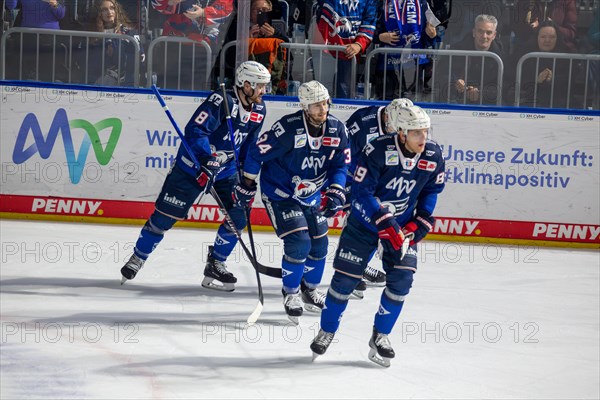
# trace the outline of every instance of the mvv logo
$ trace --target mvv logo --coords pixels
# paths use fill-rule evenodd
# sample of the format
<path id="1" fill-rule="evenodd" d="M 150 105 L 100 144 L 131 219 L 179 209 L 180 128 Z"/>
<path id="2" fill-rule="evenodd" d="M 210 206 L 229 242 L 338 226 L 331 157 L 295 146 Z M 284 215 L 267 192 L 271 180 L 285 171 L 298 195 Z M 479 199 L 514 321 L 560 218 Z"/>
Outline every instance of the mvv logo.
<path id="1" fill-rule="evenodd" d="M 121 133 L 122 123 L 119 118 L 107 118 L 94 124 L 82 119 L 74 119 L 69 122 L 65 109 L 59 108 L 56 113 L 47 134 L 44 138 L 40 125 L 34 113 L 27 114 L 19 130 L 13 152 L 13 161 L 16 165 L 26 161 L 38 151 L 42 159 L 47 159 L 52 153 L 57 137 L 61 132 L 70 179 L 73 184 L 79 183 L 83 171 L 90 147 L 93 148 L 97 160 L 100 165 L 107 165 L 111 158 Z M 72 129 L 83 129 L 85 133 L 77 155 L 76 154 L 71 133 Z M 104 149 L 98 132 L 111 127 L 110 136 Z M 32 135 L 34 143 L 24 148 L 30 131 Z"/>

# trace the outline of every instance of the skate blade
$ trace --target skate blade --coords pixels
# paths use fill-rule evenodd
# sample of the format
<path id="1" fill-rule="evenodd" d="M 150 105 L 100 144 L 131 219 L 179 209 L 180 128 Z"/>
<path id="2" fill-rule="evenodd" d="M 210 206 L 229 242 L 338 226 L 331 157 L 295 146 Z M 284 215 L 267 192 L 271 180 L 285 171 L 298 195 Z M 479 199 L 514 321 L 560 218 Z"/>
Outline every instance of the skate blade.
<path id="1" fill-rule="evenodd" d="M 201 285 L 205 288 L 219 291 L 232 292 L 236 289 L 235 288 L 234 284 L 230 283 L 224 283 L 217 281 L 218 282 L 222 284 L 220 285 L 213 283 L 215 280 L 214 278 L 206 277 L 202 281 Z"/>
<path id="2" fill-rule="evenodd" d="M 291 316 L 289 315 L 287 316 L 288 318 L 293 324 L 298 325 L 299 325 L 299 317 L 295 316 Z"/>
<path id="3" fill-rule="evenodd" d="M 364 297 L 364 291 L 360 291 L 354 290 L 352 293 L 352 295 L 359 299 L 363 299 Z"/>
<path id="4" fill-rule="evenodd" d="M 386 368 L 390 367 L 391 363 L 389 358 L 379 356 L 376 349 L 371 349 L 368 355 L 369 359 L 373 362 L 381 366 Z"/>
<path id="5" fill-rule="evenodd" d="M 366 285 L 369 287 L 382 287 L 386 285 L 386 282 L 372 282 L 368 280 L 365 280 Z"/>
<path id="6" fill-rule="evenodd" d="M 320 354 L 313 352 L 312 355 L 312 362 L 314 362 L 320 355 Z"/>
<path id="7" fill-rule="evenodd" d="M 125 277 L 123 276 L 122 276 L 120 284 L 122 285 L 129 280 Z"/>
<path id="8" fill-rule="evenodd" d="M 315 305 L 305 303 L 304 306 L 305 310 L 314 313 L 321 313 L 322 309 L 319 307 Z"/>

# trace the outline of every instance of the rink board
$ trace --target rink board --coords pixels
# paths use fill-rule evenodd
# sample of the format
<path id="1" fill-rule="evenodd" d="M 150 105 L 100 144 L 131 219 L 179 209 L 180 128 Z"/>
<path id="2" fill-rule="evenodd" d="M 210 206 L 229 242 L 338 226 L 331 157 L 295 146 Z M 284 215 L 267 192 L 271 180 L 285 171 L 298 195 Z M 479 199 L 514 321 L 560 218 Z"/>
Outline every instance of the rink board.
<path id="1" fill-rule="evenodd" d="M 17 86 L 4 83 L 2 87 L 0 152 L 2 180 L 0 190 L 0 215 L 6 217 L 120 222 L 143 221 L 151 214 L 154 202 L 179 146 L 179 138 L 152 94 L 145 90 L 116 90 L 111 92 L 98 88 L 28 84 Z M 534 110 L 458 107 L 423 104 L 432 119 L 434 139 L 442 146 L 446 163 L 447 185 L 438 202 L 434 234 L 457 240 L 550 243 L 563 246 L 600 247 L 600 170 L 597 163 L 600 159 L 599 113 L 585 112 L 570 114 L 555 111 L 544 113 Z M 204 98 L 196 94 L 165 91 L 165 99 L 182 130 L 189 117 Z M 205 198 L 190 211 L 186 224 L 202 226 L 223 220 L 213 200 Z M 297 110 L 299 103 L 271 97 L 267 102 L 266 129 L 281 116 Z M 344 121 L 360 106 L 385 103 L 345 102 L 332 105 L 332 114 Z M 252 218 L 255 225 L 269 228 L 270 224 L 261 203 L 257 200 Z M 333 230 L 341 227 L 343 216 L 329 220 Z"/>

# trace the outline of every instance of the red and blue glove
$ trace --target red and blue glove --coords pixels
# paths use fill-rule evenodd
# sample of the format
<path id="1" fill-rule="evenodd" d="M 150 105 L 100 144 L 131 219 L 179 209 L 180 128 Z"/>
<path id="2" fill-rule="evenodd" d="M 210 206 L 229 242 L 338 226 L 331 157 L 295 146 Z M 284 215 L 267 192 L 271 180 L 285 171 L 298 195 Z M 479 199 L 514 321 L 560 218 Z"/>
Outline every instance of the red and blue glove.
<path id="1" fill-rule="evenodd" d="M 382 208 L 373 215 L 373 220 L 377 228 L 379 237 L 382 241 L 384 240 L 390 243 L 395 251 L 401 250 L 405 237 L 404 233 L 401 230 L 392 213 L 386 208 Z"/>
<path id="2" fill-rule="evenodd" d="M 325 192 L 321 199 L 321 205 L 319 210 L 324 217 L 329 218 L 334 216 L 338 211 L 342 210 L 346 201 L 344 191 L 342 188 L 334 187 L 329 187 Z"/>
<path id="3" fill-rule="evenodd" d="M 221 166 L 216 156 L 211 156 L 204 158 L 196 179 L 199 185 L 205 193 L 210 192 L 215 178 L 218 173 Z"/>
<path id="4" fill-rule="evenodd" d="M 423 239 L 433 228 L 435 220 L 428 212 L 424 211 L 417 211 L 416 215 L 403 227 L 402 231 L 406 237 L 410 238 L 410 244 L 411 246 L 417 243 Z"/>
<path id="5" fill-rule="evenodd" d="M 234 190 L 232 194 L 232 198 L 234 203 L 236 207 L 242 208 L 251 207 L 255 197 L 257 189 L 257 185 L 255 181 L 242 178 L 241 182 L 235 185 Z"/>

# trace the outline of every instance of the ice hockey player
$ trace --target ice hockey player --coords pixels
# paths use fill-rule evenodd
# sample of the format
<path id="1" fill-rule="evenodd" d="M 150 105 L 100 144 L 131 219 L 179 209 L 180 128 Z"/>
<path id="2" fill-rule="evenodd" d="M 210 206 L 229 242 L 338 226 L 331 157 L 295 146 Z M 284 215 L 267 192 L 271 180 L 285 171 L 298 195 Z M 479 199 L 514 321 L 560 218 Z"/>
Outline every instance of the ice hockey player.
<path id="1" fill-rule="evenodd" d="M 388 367 L 395 354 L 388 338 L 400 314 L 404 301 L 412 285 L 413 275 L 417 269 L 417 244 L 432 229 L 434 222 L 433 214 L 439 194 L 445 186 L 444 161 L 440 147 L 434 142 L 427 139 L 430 126 L 430 117 L 418 106 L 396 108 L 389 116 L 389 124 L 397 131 L 398 135 L 384 135 L 368 143 L 359 157 L 352 187 L 352 209 L 341 235 L 333 265 L 335 271 L 326 297 L 325 306 L 321 315 L 321 328 L 310 346 L 314 357 L 325 353 L 339 327 L 341 317 L 348 303 L 348 298 L 362 277 L 370 256 L 380 241 L 383 249 L 382 260 L 387 279 L 375 317 L 372 336 L 369 342 L 369 359 L 378 364 Z"/>
<path id="2" fill-rule="evenodd" d="M 397 109 L 400 108 L 413 106 L 413 102 L 409 99 L 402 98 L 398 98 L 389 103 L 387 106 L 372 106 L 360 108 L 353 113 L 346 122 L 346 126 L 348 130 L 351 152 L 351 163 L 348 170 L 348 178 L 346 184 L 346 207 L 349 208 L 352 200 L 351 192 L 350 191 L 358 158 L 367 143 L 384 134 L 393 134 L 397 132 L 391 124 L 390 114 L 397 113 Z M 385 286 L 385 273 L 374 267 L 367 266 L 364 272 L 362 282 L 359 283 L 352 294 L 359 298 L 363 298 L 364 291 L 368 285 L 373 286 Z"/>
<path id="3" fill-rule="evenodd" d="M 330 97 L 326 88 L 316 80 L 301 84 L 297 93 L 303 110 L 284 116 L 274 123 L 270 130 L 261 135 L 249 152 L 244 168 L 244 177 L 240 188 L 236 188 L 235 195 L 241 208 L 253 198 L 256 190 L 255 180 L 260 170 L 260 185 L 264 204 L 276 233 L 283 241 L 282 280 L 285 311 L 292 322 L 296 323 L 303 312 L 303 305 L 306 310 L 318 312 L 323 308 L 325 295 L 317 290 L 323 274 L 328 246 L 328 230 L 327 219 L 342 209 L 345 201 L 344 189 L 350 156 L 346 129 L 343 123 L 329 113 Z"/>
<path id="4" fill-rule="evenodd" d="M 185 139 L 202 167 L 197 171 L 190 157 L 183 145 L 179 147 L 176 160 L 164 183 L 155 205 L 155 210 L 143 227 L 135 246 L 133 255 L 121 269 L 122 282 L 133 279 L 162 239 L 166 231 L 172 227 L 176 221 L 185 219 L 189 210 L 199 196 L 210 192 L 213 185 L 239 231 L 246 226 L 245 211 L 234 204 L 232 193 L 238 180 L 234 156 L 234 146 L 231 142 L 226 117 L 226 111 L 222 91 L 215 91 L 197 108 L 185 128 Z M 239 151 L 239 159 L 243 161 L 250 146 L 254 144 L 261 130 L 266 112 L 266 108 L 262 98 L 272 77 L 263 65 L 253 61 L 245 61 L 237 68 L 235 86 L 232 92 L 227 95 L 235 137 L 235 151 Z M 202 287 L 233 292 L 237 279 L 227 269 L 225 262 L 237 243 L 237 237 L 225 221 L 218 229 L 214 244 L 210 246 L 204 273 Z"/>

